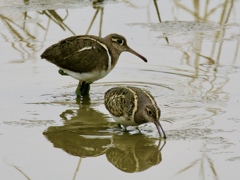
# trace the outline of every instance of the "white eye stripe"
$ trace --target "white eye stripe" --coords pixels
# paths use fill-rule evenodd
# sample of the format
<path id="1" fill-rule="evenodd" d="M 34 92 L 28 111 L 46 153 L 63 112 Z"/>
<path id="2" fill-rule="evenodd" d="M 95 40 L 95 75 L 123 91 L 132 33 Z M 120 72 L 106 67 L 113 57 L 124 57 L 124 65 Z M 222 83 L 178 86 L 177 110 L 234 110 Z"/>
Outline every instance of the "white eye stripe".
<path id="1" fill-rule="evenodd" d="M 147 96 L 150 100 L 155 109 L 156 113 L 157 120 L 158 119 L 160 118 L 158 114 L 159 113 L 162 111 L 159 111 L 156 103 L 154 99 L 150 96 L 148 92 L 142 89 L 145 94 L 146 96 L 147 94 Z"/>
<path id="2" fill-rule="evenodd" d="M 113 42 L 117 42 L 119 45 L 123 45 L 125 41 L 123 39 L 113 38 L 112 39 Z"/>

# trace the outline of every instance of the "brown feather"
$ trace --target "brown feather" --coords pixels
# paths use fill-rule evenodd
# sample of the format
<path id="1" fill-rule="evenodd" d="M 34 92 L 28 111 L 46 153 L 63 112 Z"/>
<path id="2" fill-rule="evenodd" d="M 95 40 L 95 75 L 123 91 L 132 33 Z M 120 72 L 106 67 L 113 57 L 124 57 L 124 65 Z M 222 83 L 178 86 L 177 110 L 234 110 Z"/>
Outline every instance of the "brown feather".
<path id="1" fill-rule="evenodd" d="M 107 66 L 108 62 L 108 56 L 105 48 L 100 44 L 97 42 L 103 43 L 100 38 L 93 36 L 88 36 L 88 38 L 85 37 L 87 36 L 73 36 L 66 39 L 60 41 L 60 42 L 53 45 L 46 49 L 41 56 L 41 58 L 43 58 L 56 65 L 61 68 L 67 69 L 71 71 L 80 73 L 89 72 L 94 69 L 95 70 L 102 69 L 100 70 L 105 70 L 109 67 Z M 91 49 L 87 49 L 83 50 L 83 48 L 89 48 L 87 47 L 91 47 Z M 91 40 L 94 38 L 96 40 Z M 92 39 L 87 39 L 90 38 Z"/>

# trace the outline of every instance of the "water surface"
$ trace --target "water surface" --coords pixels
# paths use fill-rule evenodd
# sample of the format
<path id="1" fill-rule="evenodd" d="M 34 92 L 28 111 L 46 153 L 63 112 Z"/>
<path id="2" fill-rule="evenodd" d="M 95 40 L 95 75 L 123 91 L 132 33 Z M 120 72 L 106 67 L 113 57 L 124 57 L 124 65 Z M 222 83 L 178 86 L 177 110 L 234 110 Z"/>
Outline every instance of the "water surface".
<path id="1" fill-rule="evenodd" d="M 0 179 L 139 179 L 216 179 L 238 179 L 240 162 L 240 134 L 239 130 L 240 86 L 239 82 L 240 66 L 239 46 L 240 42 L 240 6 L 239 1 L 191 1 L 187 2 L 177 1 L 109 1 L 102 3 L 87 1 L 4 1 L 0 2 L 1 21 L 0 26 L 1 57 L 0 66 L 1 91 L 0 116 Z M 74 92 L 78 82 L 70 77 L 58 75 L 58 68 L 44 60 L 40 59 L 40 55 L 46 48 L 62 39 L 73 35 L 84 34 L 91 34 L 99 36 L 105 36 L 114 32 L 121 34 L 127 38 L 129 46 L 148 58 L 148 64 L 129 53 L 122 54 L 116 67 L 110 74 L 92 85 L 89 99 L 77 99 Z M 125 85 L 140 87 L 149 90 L 156 100 L 162 111 L 161 123 L 168 137 L 166 141 L 158 138 L 158 133 L 153 123 L 140 126 L 141 133 L 134 128 L 128 132 L 124 132 L 118 129 L 103 104 L 103 95 L 110 87 Z"/>

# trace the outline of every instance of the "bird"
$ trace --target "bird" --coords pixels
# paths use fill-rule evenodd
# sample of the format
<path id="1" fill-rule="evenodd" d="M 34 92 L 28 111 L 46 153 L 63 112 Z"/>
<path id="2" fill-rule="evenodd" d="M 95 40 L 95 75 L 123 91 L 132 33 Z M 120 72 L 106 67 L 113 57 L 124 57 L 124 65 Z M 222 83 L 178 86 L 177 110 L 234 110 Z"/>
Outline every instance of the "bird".
<path id="1" fill-rule="evenodd" d="M 125 37 L 116 33 L 112 33 L 103 38 L 97 36 L 91 35 L 84 35 L 72 36 L 62 40 L 57 43 L 50 46 L 41 54 L 41 58 L 46 60 L 54 64 L 60 68 L 58 72 L 62 75 L 68 75 L 80 81 L 76 91 L 77 96 L 84 96 L 89 94 L 90 88 L 90 84 L 106 76 L 116 65 L 118 60 L 121 53 L 125 51 L 133 54 L 139 57 L 145 62 L 147 62 L 146 58 L 138 53 L 127 45 L 127 41 Z"/>
<path id="2" fill-rule="evenodd" d="M 150 122 L 154 123 L 158 131 L 160 138 L 163 135 L 164 140 L 167 137 L 159 121 L 161 113 L 161 111 L 153 97 L 147 90 L 141 88 L 128 86 L 120 86 L 118 87 L 114 87 L 106 91 L 104 97 L 104 104 L 106 108 L 115 121 L 125 127 L 130 126 L 138 126 L 138 125 Z"/>

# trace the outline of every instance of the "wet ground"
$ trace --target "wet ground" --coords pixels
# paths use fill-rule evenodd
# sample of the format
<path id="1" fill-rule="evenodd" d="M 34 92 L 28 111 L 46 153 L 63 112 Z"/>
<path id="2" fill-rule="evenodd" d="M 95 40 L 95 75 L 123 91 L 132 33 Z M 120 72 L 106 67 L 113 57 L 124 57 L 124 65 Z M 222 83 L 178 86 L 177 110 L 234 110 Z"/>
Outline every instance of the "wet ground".
<path id="1" fill-rule="evenodd" d="M 0 179 L 138 179 L 219 179 L 239 179 L 240 155 L 240 132 L 239 128 L 240 118 L 239 112 L 240 108 L 240 57 L 239 53 L 240 39 L 240 2 L 231 0 L 219 1 L 149 1 L 107 1 L 107 3 L 98 3 L 90 1 L 11 1 L 0 1 L 0 28 L 0 52 L 1 56 L 0 67 L 1 90 L 0 97 Z M 148 64 L 129 53 L 122 53 L 116 68 L 107 76 L 91 85 L 90 99 L 80 99 L 75 96 L 75 89 L 78 83 L 74 78 L 58 75 L 58 68 L 52 64 L 40 58 L 41 53 L 49 46 L 64 38 L 77 34 L 91 34 L 99 36 L 105 36 L 114 32 L 121 34 L 127 38 L 129 46 L 148 58 Z M 148 89 L 155 98 L 162 111 L 161 123 L 167 135 L 167 140 L 159 139 L 157 130 L 152 123 L 140 126 L 141 133 L 134 129 L 128 132 L 124 132 L 118 129 L 103 104 L 103 95 L 109 88 L 121 85 L 129 85 Z"/>

